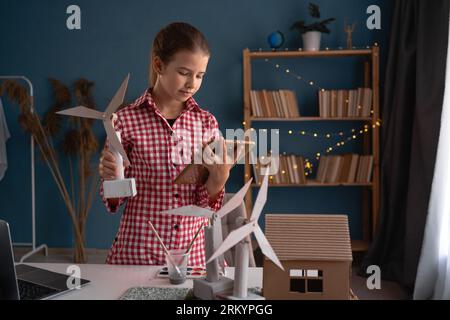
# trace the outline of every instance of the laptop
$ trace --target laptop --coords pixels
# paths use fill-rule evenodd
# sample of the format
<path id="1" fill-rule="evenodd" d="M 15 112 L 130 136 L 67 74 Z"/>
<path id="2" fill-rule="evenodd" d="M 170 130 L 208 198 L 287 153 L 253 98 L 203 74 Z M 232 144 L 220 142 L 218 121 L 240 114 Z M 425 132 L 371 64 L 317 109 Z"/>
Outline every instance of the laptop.
<path id="1" fill-rule="evenodd" d="M 0 220 L 0 300 L 33 300 L 48 299 L 67 292 L 73 290 L 73 288 L 68 288 L 67 281 L 71 276 L 53 272 L 23 264 L 15 265 L 14 260 L 9 226 L 7 222 Z M 80 279 L 80 287 L 87 284 L 91 281 L 84 279 Z"/>

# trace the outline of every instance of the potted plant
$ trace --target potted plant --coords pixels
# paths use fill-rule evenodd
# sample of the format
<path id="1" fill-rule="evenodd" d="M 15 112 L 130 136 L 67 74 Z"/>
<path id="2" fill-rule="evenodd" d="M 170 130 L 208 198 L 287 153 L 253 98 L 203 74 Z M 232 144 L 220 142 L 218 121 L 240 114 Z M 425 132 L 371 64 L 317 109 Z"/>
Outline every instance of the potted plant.
<path id="1" fill-rule="evenodd" d="M 301 20 L 296 22 L 291 26 L 290 30 L 296 30 L 302 35 L 304 47 L 304 50 L 309 51 L 316 51 L 320 50 L 321 33 L 330 33 L 330 31 L 326 25 L 336 19 L 330 18 L 321 21 L 317 21 L 311 24 L 305 24 L 305 21 Z M 320 19 L 320 11 L 318 5 L 312 4 L 314 3 L 309 3 L 309 8 L 308 6 L 310 16 L 316 19 Z"/>

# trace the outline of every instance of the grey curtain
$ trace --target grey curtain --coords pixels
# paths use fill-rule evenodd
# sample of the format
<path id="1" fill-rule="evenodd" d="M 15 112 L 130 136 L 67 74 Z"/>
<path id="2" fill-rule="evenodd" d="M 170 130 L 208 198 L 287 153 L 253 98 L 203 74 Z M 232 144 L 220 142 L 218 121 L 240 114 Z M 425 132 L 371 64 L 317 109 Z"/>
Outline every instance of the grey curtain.
<path id="1" fill-rule="evenodd" d="M 381 190 L 381 215 L 379 231 L 363 261 L 361 274 L 365 274 L 366 267 L 370 265 L 380 265 L 382 278 L 396 281 L 404 286 L 407 292 L 412 294 L 421 250 L 435 163 L 443 99 L 448 36 L 448 18 L 449 0 L 397 0 L 394 5 L 391 28 L 391 34 L 384 88 L 384 105 L 382 111 Z"/>

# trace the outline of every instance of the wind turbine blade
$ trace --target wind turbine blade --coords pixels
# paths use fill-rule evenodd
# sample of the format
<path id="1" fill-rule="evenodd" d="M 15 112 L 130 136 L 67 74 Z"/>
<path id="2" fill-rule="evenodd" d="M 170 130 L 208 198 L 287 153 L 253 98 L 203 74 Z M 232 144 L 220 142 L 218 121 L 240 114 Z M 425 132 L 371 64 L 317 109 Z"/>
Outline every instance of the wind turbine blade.
<path id="1" fill-rule="evenodd" d="M 210 210 L 205 208 L 192 205 L 190 205 L 188 206 L 179 207 L 174 209 L 163 211 L 161 212 L 162 214 L 177 215 L 185 216 L 200 217 L 210 218 L 214 212 Z"/>
<path id="2" fill-rule="evenodd" d="M 284 271 L 284 269 L 276 254 L 259 226 L 255 226 L 257 227 L 254 230 L 254 234 L 263 254 L 272 261 L 280 268 Z"/>
<path id="3" fill-rule="evenodd" d="M 107 135 L 108 139 L 110 143 L 117 152 L 119 152 L 126 164 L 130 163 L 126 153 L 121 143 L 116 135 L 116 131 L 114 129 L 110 120 L 105 120 L 103 122 Z"/>
<path id="4" fill-rule="evenodd" d="M 239 206 L 243 201 L 246 194 L 251 184 L 252 180 L 252 177 L 231 199 L 225 203 L 221 209 L 217 212 L 217 215 L 221 218 L 222 218 L 229 213 Z"/>
<path id="5" fill-rule="evenodd" d="M 109 104 L 105 112 L 108 118 L 113 113 L 114 113 L 123 102 L 127 88 L 128 82 L 130 77 L 129 73 L 124 80 Z"/>
<path id="6" fill-rule="evenodd" d="M 82 106 L 78 106 L 78 107 L 71 108 L 56 112 L 56 114 L 73 116 L 87 118 L 98 119 L 102 120 L 104 119 L 104 115 L 102 112 Z"/>
<path id="7" fill-rule="evenodd" d="M 231 232 L 228 236 L 217 249 L 207 262 L 208 263 L 215 259 L 224 253 L 235 245 L 242 240 L 252 232 L 255 227 L 256 226 L 252 223 L 243 226 Z"/>
<path id="8" fill-rule="evenodd" d="M 260 215 L 265 204 L 267 199 L 268 183 L 268 179 L 269 175 L 267 173 L 264 177 L 263 182 L 259 190 L 258 195 L 255 202 L 250 220 L 251 221 L 255 221 L 257 222 Z"/>

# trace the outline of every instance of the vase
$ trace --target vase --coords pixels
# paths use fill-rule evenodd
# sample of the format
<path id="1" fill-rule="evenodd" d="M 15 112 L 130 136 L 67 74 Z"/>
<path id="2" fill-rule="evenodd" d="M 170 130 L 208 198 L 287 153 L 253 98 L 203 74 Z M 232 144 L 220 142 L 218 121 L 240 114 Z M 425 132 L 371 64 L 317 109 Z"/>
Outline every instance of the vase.
<path id="1" fill-rule="evenodd" d="M 302 33 L 303 43 L 303 49 L 306 51 L 319 51 L 320 49 L 321 32 L 317 31 L 309 31 L 303 34 Z"/>

